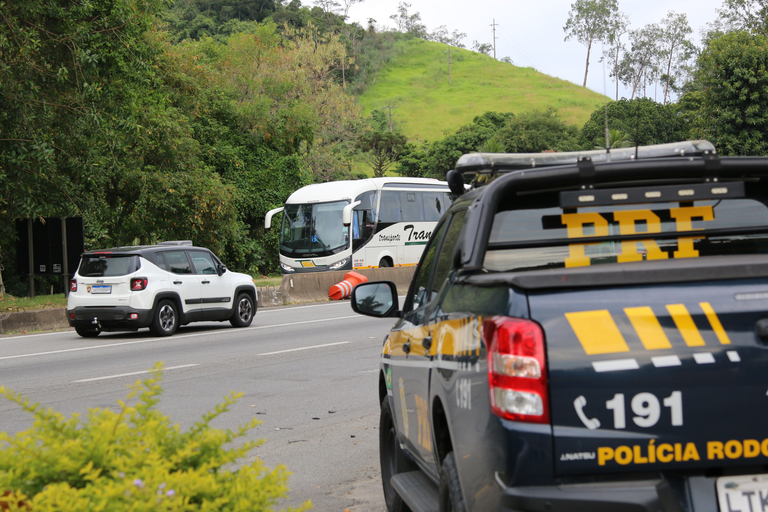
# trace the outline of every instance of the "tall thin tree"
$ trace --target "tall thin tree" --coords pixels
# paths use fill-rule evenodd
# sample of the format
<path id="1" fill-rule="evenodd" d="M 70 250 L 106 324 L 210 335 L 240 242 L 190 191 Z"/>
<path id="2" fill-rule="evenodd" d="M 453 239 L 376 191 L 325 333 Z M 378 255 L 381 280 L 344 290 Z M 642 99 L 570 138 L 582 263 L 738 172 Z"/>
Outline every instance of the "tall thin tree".
<path id="1" fill-rule="evenodd" d="M 576 39 L 580 43 L 587 47 L 587 53 L 583 86 L 586 87 L 588 75 L 591 50 L 593 43 L 601 41 L 606 41 L 609 30 L 611 18 L 618 13 L 618 5 L 616 0 L 576 0 L 571 6 L 568 19 L 563 29 L 566 34 L 564 40 Z"/>

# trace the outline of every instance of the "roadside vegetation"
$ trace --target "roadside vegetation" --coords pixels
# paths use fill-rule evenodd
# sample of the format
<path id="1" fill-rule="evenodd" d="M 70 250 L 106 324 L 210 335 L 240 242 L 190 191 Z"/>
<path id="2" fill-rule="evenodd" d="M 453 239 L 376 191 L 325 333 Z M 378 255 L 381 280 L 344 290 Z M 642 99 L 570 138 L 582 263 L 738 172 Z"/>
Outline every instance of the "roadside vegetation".
<path id="1" fill-rule="evenodd" d="M 672 12 L 655 24 L 635 29 L 614 0 L 576 0 L 566 18 L 565 35 L 586 45 L 585 80 L 594 43 L 603 42 L 613 79 L 632 89 L 632 98 L 613 101 L 570 83 L 489 56 L 490 44 L 475 41 L 470 52 L 464 45 L 465 33 L 444 26 L 430 30 L 408 3 L 401 2 L 391 17 L 394 29 L 371 22 L 366 26 L 344 21 L 357 0 L 319 0 L 308 6 L 296 0 L 192 0 L 169 5 L 161 0 L 106 0 L 94 3 L 37 0 L 0 4 L 0 252 L 3 268 L 0 294 L 27 295 L 27 280 L 15 263 L 16 220 L 80 215 L 84 219 L 86 250 L 186 238 L 215 251 L 232 269 L 260 276 L 278 273 L 278 231 L 262 229 L 265 212 L 282 204 L 291 192 L 309 183 L 386 174 L 442 178 L 461 154 L 476 151 L 530 152 L 587 149 L 605 145 L 605 109 L 617 144 L 624 146 L 707 137 L 725 154 L 766 154 L 767 17 L 758 0 L 726 0 L 699 49 L 691 45 L 686 17 Z M 41 278 L 37 290 L 61 289 L 60 280 Z M 598 13 L 607 29 L 595 32 L 590 22 Z M 662 101 L 651 100 L 658 90 Z"/>
<path id="2" fill-rule="evenodd" d="M 31 402 L 27 398 L 0 385 L 0 395 L 28 413 L 34 421 L 29 429 L 12 435 L 0 431 L 0 509 L 10 511 L 110 510 L 115 511 L 272 511 L 287 493 L 288 470 L 280 465 L 273 469 L 267 468 L 259 458 L 247 456 L 261 441 L 242 441 L 261 422 L 254 419 L 233 431 L 214 428 L 211 424 L 234 404 L 243 394 L 233 392 L 185 432 L 156 408 L 161 396 L 162 363 L 157 363 L 151 377 L 133 384 L 126 399 L 113 408 L 92 408 L 84 418 L 77 414 L 68 416 Z M 312 503 L 308 500 L 298 509 L 289 508 L 287 512 L 310 509 Z"/>

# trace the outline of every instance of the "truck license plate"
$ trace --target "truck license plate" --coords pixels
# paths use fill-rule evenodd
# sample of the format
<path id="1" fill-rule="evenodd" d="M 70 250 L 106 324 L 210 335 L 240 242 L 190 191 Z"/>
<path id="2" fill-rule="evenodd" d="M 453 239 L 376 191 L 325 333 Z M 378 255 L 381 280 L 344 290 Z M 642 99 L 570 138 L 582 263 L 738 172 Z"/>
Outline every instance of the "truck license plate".
<path id="1" fill-rule="evenodd" d="M 722 477 L 718 478 L 716 484 L 719 504 L 721 512 L 730 512 L 754 510 L 755 511 L 762 510 L 761 503 L 764 504 L 768 501 L 768 474 L 762 474 L 760 475 L 751 475 Z"/>
<path id="2" fill-rule="evenodd" d="M 89 291 L 93 294 L 111 294 L 111 285 L 99 285 L 97 286 L 91 286 Z"/>

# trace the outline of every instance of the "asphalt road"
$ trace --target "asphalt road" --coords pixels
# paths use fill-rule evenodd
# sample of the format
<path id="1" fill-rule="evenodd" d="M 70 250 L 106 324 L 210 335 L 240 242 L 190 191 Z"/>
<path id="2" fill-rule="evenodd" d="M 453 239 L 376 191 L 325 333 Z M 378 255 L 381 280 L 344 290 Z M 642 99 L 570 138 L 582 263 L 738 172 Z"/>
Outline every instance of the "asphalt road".
<path id="1" fill-rule="evenodd" d="M 217 420 L 216 427 L 234 428 L 256 417 L 264 422 L 253 431 L 253 438 L 266 440 L 252 452 L 270 467 L 283 463 L 291 473 L 289 498 L 281 505 L 296 506 L 311 499 L 315 511 L 379 512 L 385 510 L 379 473 L 378 440 L 377 367 L 383 339 L 393 322 L 354 315 L 347 300 L 343 302 L 259 309 L 251 327 L 237 330 L 226 323 L 201 323 L 183 327 L 171 338 L 153 338 L 146 329 L 135 333 L 105 333 L 96 338 L 82 339 L 72 330 L 55 333 L 0 337 L 0 383 L 64 414 L 83 413 L 94 407 L 117 407 L 117 400 L 127 396 L 127 386 L 142 378 L 157 361 L 163 361 L 166 369 L 162 385 L 165 391 L 158 408 L 186 429 L 233 390 L 245 393 L 231 411 Z M 0 430 L 12 433 L 31 427 L 31 417 L 10 402 L 0 402 Z"/>

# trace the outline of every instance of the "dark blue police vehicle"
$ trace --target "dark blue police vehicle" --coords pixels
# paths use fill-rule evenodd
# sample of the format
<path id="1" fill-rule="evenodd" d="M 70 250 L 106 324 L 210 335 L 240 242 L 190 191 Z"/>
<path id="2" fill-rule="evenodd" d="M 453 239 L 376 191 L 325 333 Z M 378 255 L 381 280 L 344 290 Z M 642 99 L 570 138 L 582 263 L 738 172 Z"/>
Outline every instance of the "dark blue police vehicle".
<path id="1" fill-rule="evenodd" d="M 382 350 L 379 396 L 381 404 L 380 458 L 388 511 L 619 511 L 762 512 L 768 509 L 768 243 L 768 158 L 720 158 L 706 140 L 600 152 L 522 155 L 476 154 L 462 156 L 448 178 L 456 195 L 464 192 L 462 175 L 473 174 L 481 186 L 459 196 L 441 220 L 423 254 L 401 311 L 395 286 L 388 281 L 359 285 L 352 296 L 353 308 L 362 314 L 398 318 Z"/>

